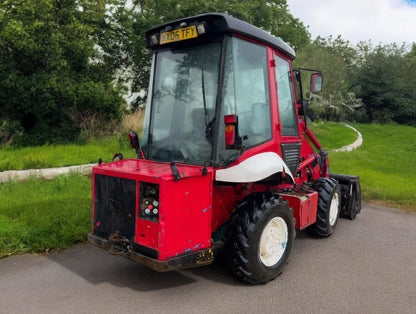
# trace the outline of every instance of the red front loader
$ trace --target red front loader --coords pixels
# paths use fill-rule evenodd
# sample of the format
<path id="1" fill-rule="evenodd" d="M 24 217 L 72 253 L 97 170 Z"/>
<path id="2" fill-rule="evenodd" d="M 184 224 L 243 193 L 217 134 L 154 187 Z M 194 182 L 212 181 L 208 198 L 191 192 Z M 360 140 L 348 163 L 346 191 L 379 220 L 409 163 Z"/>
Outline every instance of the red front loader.
<path id="1" fill-rule="evenodd" d="M 305 80 L 310 80 L 309 92 L 320 92 L 322 85 L 322 74 L 318 71 L 291 68 L 295 52 L 283 41 L 247 23 L 224 14 L 210 13 L 182 19 L 154 27 L 146 32 L 147 46 L 154 51 L 144 129 L 140 147 L 136 133 L 130 131 L 131 142 L 137 153 L 137 158 L 99 164 L 93 168 L 93 200 L 92 231 L 89 235 L 89 242 L 113 253 L 124 256 L 158 271 L 174 270 L 211 264 L 218 248 L 223 248 L 234 274 L 247 283 L 258 284 L 272 280 L 282 272 L 291 254 L 296 229 L 301 230 L 306 228 L 316 235 L 328 236 L 333 233 L 340 214 L 353 220 L 361 207 L 361 196 L 358 176 L 329 175 L 327 155 L 306 124 L 307 100 L 303 99 Z"/>

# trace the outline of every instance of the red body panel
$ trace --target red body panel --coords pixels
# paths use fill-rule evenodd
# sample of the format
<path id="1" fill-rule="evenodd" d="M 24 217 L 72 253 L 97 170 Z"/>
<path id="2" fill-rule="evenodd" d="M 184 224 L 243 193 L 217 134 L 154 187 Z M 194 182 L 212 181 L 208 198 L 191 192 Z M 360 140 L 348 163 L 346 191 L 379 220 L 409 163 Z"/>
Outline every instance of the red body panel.
<path id="1" fill-rule="evenodd" d="M 169 257 L 179 255 L 183 253 L 211 247 L 211 226 L 212 182 L 212 172 L 208 173 L 210 174 L 184 178 L 178 181 L 171 180 L 163 182 L 160 187 L 160 221 L 159 225 L 160 229 L 159 240 L 159 259 L 163 260 Z"/>
<path id="2" fill-rule="evenodd" d="M 213 191 L 213 202 L 212 219 L 211 226 L 212 232 L 214 232 L 229 219 L 230 215 L 240 201 L 244 198 L 243 194 L 239 191 L 235 185 L 227 185 L 223 186 L 219 185 L 215 185 Z"/>
<path id="3" fill-rule="evenodd" d="M 312 193 L 284 194 L 286 193 L 280 194 L 282 198 L 288 201 L 290 206 L 293 210 L 293 214 L 296 222 L 295 227 L 300 230 L 305 228 L 312 224 L 316 221 L 317 208 L 318 200 L 318 192 L 310 192 Z"/>
<path id="4" fill-rule="evenodd" d="M 163 260 L 189 252 L 211 247 L 211 228 L 213 172 L 211 168 L 206 169 L 206 174 L 203 174 L 203 167 L 185 165 L 176 165 L 182 179 L 175 181 L 169 163 L 164 163 L 142 160 L 122 160 L 117 162 L 98 165 L 93 168 L 93 175 L 99 174 L 114 177 L 124 178 L 136 181 L 136 220 L 135 243 L 155 249 L 158 253 L 158 259 Z M 139 218 L 139 182 L 145 182 L 158 184 L 160 189 L 159 222 Z"/>

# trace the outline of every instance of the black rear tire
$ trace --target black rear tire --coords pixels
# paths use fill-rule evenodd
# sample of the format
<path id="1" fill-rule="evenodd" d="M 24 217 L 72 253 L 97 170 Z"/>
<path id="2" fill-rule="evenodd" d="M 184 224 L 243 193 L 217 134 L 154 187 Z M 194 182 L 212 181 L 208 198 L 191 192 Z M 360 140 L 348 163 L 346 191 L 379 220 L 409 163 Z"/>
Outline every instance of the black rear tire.
<path id="1" fill-rule="evenodd" d="M 270 193 L 264 194 L 256 194 L 249 197 L 238 206 L 237 210 L 231 220 L 226 233 L 226 244 L 225 248 L 228 262 L 234 275 L 244 282 L 252 284 L 263 284 L 275 278 L 281 273 L 288 262 L 292 251 L 295 234 L 294 220 L 292 212 L 288 205 L 288 203 L 281 198 Z"/>
<path id="2" fill-rule="evenodd" d="M 341 196 L 340 189 L 339 185 L 337 181 L 331 178 L 319 178 L 314 184 L 314 188 L 318 193 L 318 204 L 316 222 L 307 229 L 312 233 L 324 237 L 330 236 L 335 230 L 336 224 L 337 224 L 341 209 Z"/>

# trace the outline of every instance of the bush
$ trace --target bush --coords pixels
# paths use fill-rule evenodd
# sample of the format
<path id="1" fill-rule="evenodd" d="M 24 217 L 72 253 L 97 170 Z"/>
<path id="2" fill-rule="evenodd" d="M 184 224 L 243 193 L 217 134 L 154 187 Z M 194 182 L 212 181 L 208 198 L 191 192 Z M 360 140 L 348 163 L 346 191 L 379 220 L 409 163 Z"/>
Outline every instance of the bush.
<path id="1" fill-rule="evenodd" d="M 0 125 L 0 143 L 13 143 L 24 146 L 76 141 L 85 129 L 85 120 L 94 112 L 97 121 L 119 121 L 124 102 L 120 94 L 121 90 L 113 85 L 113 73 L 100 59 L 100 55 L 94 40 L 94 26 L 90 20 L 93 15 L 96 20 L 104 19 L 103 2 L 80 3 L 76 1 L 54 1 L 50 0 L 24 1 L 9 0 L 0 3 L 0 107 L 0 120 L 5 122 Z"/>

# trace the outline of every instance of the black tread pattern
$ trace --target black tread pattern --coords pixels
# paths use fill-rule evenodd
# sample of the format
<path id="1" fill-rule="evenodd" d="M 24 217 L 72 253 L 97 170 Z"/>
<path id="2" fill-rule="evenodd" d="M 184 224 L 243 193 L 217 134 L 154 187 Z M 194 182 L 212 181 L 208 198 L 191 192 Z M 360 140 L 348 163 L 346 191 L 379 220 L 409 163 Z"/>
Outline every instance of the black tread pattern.
<path id="1" fill-rule="evenodd" d="M 262 194 L 258 193 L 250 196 L 238 206 L 236 211 L 230 221 L 229 226 L 226 231 L 226 245 L 225 247 L 230 267 L 235 276 L 247 283 L 254 284 L 263 284 L 277 277 L 283 270 L 289 259 L 293 243 L 295 233 L 294 228 L 294 221 L 292 211 L 288 206 L 287 202 L 281 198 L 270 193 Z M 284 216 L 288 225 L 289 237 L 287 246 L 287 250 L 283 258 L 284 262 L 277 267 L 271 268 L 262 264 L 258 257 L 258 247 L 262 230 L 263 230 L 265 223 L 269 221 L 268 217 L 273 214 L 275 210 Z"/>
<path id="2" fill-rule="evenodd" d="M 314 224 L 308 227 L 308 231 L 316 235 L 326 237 L 330 235 L 334 232 L 338 219 L 332 227 L 329 223 L 329 212 L 332 199 L 334 193 L 338 193 L 340 197 L 340 189 L 338 183 L 335 179 L 331 178 L 320 178 L 314 183 L 313 187 L 318 193 L 318 205 L 316 221 Z M 340 213 L 340 207 L 339 210 Z"/>

